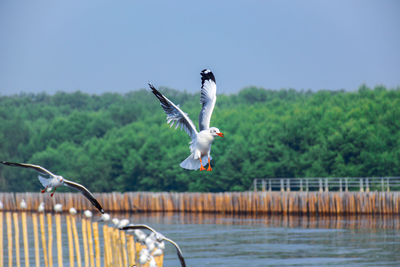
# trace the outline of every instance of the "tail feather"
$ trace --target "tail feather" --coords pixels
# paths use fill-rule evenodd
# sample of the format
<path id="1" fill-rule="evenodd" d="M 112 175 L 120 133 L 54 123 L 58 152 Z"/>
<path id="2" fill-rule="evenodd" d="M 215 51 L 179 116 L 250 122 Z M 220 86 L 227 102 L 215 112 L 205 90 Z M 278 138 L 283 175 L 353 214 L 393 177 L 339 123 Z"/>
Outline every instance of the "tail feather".
<path id="1" fill-rule="evenodd" d="M 194 156 L 194 154 L 192 154 L 180 163 L 180 167 L 190 170 L 196 170 L 200 169 L 200 163 L 199 159 L 195 159 Z M 208 164 L 208 159 L 207 155 L 202 157 L 202 165 L 205 166 Z M 210 155 L 210 160 L 212 159 Z"/>
<path id="2" fill-rule="evenodd" d="M 49 179 L 39 175 L 38 178 L 40 182 L 43 186 L 44 187 L 46 188 L 47 187 L 51 184 L 50 183 L 51 178 L 49 178 Z"/>

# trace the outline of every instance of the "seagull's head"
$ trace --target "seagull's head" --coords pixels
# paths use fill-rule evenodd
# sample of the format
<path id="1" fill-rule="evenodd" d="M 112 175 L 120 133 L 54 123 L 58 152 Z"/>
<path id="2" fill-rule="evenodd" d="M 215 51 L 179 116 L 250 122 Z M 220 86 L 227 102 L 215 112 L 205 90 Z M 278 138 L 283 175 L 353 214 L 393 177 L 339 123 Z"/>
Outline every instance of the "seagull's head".
<path id="1" fill-rule="evenodd" d="M 209 128 L 210 133 L 213 137 L 217 136 L 224 137 L 224 134 L 222 132 L 221 133 L 219 129 L 215 127 L 210 127 L 212 128 Z"/>

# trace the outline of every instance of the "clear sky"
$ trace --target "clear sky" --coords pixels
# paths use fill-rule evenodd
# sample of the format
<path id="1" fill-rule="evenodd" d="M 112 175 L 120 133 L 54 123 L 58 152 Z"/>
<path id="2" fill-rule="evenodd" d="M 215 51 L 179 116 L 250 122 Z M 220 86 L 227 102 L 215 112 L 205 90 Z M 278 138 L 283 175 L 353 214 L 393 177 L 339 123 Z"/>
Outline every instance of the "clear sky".
<path id="1" fill-rule="evenodd" d="M 194 92 L 200 89 L 200 70 L 210 68 L 215 74 L 220 93 L 231 93 L 252 85 L 273 89 L 288 88 L 317 90 L 322 89 L 339 89 L 354 90 L 364 83 L 371 87 L 382 84 L 392 88 L 400 85 L 400 1 L 395 0 L 289 1 L 282 0 L 270 1 L 247 0 L 243 1 L 212 0 L 192 1 L 140 1 L 70 0 L 66 1 L 42 0 L 1 0 L 0 5 L 0 94 L 5 95 L 23 92 L 83 91 L 88 93 L 125 92 L 146 87 L 148 80 L 156 85 Z"/>

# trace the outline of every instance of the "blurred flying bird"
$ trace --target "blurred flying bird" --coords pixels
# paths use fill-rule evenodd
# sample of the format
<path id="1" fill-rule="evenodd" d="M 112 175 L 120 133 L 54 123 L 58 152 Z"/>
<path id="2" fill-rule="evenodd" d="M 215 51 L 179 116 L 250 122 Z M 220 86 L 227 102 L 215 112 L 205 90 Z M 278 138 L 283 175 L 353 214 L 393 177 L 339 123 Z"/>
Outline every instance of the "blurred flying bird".
<path id="1" fill-rule="evenodd" d="M 26 209 L 27 207 L 27 205 L 24 199 L 22 199 L 20 203 L 20 208 L 22 209 Z"/>
<path id="2" fill-rule="evenodd" d="M 183 254 L 177 243 L 176 243 L 172 240 L 159 233 L 149 226 L 144 224 L 138 224 L 134 225 L 128 225 L 122 228 L 122 230 L 127 230 L 134 229 L 132 230 L 139 229 L 145 229 L 149 230 L 155 234 L 154 236 L 156 240 L 156 241 L 161 242 L 164 240 L 169 242 L 175 246 L 181 265 L 181 266 L 185 267 L 186 265 L 184 259 Z"/>
<path id="3" fill-rule="evenodd" d="M 44 202 L 41 202 L 39 206 L 38 207 L 38 212 L 44 212 L 45 206 Z"/>
<path id="4" fill-rule="evenodd" d="M 73 215 L 77 214 L 77 210 L 73 207 L 72 206 L 69 210 L 69 212 L 72 216 Z"/>
<path id="5" fill-rule="evenodd" d="M 216 101 L 216 84 L 214 75 L 210 70 L 205 69 L 200 73 L 201 77 L 202 85 L 200 101 L 202 108 L 199 117 L 199 126 L 200 132 L 197 132 L 196 127 L 186 113 L 181 110 L 178 105 L 176 105 L 156 89 L 150 82 L 149 85 L 153 93 L 158 99 L 167 116 L 167 123 L 172 127 L 176 123 L 175 129 L 179 127 L 182 129 L 191 137 L 190 148 L 191 155 L 183 161 L 180 165 L 183 169 L 194 170 L 200 169 L 200 171 L 205 170 L 204 166 L 208 165 L 207 171 L 212 171 L 210 162 L 211 158 L 211 146 L 216 136 L 224 137 L 224 136 L 217 127 L 210 127 L 210 120 Z"/>
<path id="6" fill-rule="evenodd" d="M 52 197 L 55 191 L 58 186 L 63 185 L 73 188 L 80 191 L 101 213 L 105 213 L 103 209 L 99 203 L 88 189 L 82 185 L 71 181 L 64 178 L 62 176 L 56 175 L 52 173 L 46 169 L 38 165 L 29 164 L 23 163 L 16 163 L 1 161 L 1 163 L 10 166 L 29 168 L 33 169 L 42 174 L 50 176 L 52 178 L 46 178 L 39 175 L 39 180 L 45 188 L 40 192 L 44 193 L 48 188 L 52 188 L 55 190 L 51 194 Z"/>

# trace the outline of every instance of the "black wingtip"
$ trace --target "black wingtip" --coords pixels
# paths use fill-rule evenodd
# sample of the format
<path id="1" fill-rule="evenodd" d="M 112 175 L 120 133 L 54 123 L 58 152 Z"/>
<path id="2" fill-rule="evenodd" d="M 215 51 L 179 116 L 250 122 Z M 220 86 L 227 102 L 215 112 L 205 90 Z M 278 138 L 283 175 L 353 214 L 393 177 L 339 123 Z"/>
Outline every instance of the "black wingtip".
<path id="1" fill-rule="evenodd" d="M 203 69 L 205 70 L 202 70 L 200 74 L 201 74 L 202 84 L 203 85 L 206 80 L 210 80 L 214 81 L 215 84 L 216 82 L 215 77 L 211 70 L 207 69 Z"/>

